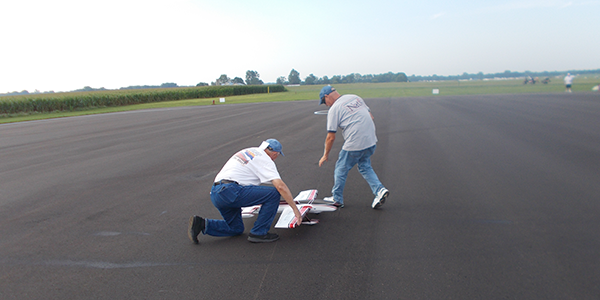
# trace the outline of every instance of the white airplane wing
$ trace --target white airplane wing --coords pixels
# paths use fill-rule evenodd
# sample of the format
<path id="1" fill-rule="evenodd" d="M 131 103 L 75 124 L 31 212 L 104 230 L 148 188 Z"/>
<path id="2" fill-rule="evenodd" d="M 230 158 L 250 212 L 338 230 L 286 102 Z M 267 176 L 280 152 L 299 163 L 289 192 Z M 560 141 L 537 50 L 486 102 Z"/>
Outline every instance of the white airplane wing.
<path id="1" fill-rule="evenodd" d="M 242 209 L 242 213 L 241 211 L 242 217 L 243 218 L 250 218 L 258 214 L 259 210 L 260 212 L 261 205 L 254 205 L 256 206 L 244 207 Z"/>
<path id="2" fill-rule="evenodd" d="M 332 205 L 324 204 L 313 204 L 315 203 L 311 204 L 312 208 L 311 207 L 310 213 L 316 214 L 320 214 L 322 212 L 329 212 L 336 211 L 337 209 L 337 207 Z"/>
<path id="3" fill-rule="evenodd" d="M 309 190 L 305 190 L 300 192 L 294 199 L 295 202 L 299 203 L 303 202 L 305 203 L 310 201 L 314 201 L 316 199 L 318 192 L 316 189 L 311 189 Z"/>
<path id="4" fill-rule="evenodd" d="M 318 191 L 314 189 L 301 191 L 294 199 L 301 214 L 303 219 L 301 224 L 310 225 L 318 224 L 318 220 L 314 219 L 310 219 L 306 216 L 309 212 L 314 214 L 318 214 L 322 212 L 327 212 L 336 211 L 338 208 L 332 205 L 328 205 L 329 201 L 318 200 L 316 199 Z M 281 201 L 277 212 L 282 214 L 281 215 L 278 221 L 275 225 L 275 228 L 293 228 L 297 227 L 297 222 L 292 209 L 285 201 Z M 256 206 L 243 207 L 241 213 L 243 218 L 250 218 L 259 214 L 261 205 L 254 205 Z M 320 204 L 314 203 L 316 201 Z"/>
<path id="5" fill-rule="evenodd" d="M 297 218 L 296 218 L 292 208 L 288 205 L 283 211 L 278 221 L 274 227 L 277 228 L 293 228 L 297 227 Z M 303 219 L 308 212 L 312 207 L 311 205 L 297 205 L 298 209 Z"/>

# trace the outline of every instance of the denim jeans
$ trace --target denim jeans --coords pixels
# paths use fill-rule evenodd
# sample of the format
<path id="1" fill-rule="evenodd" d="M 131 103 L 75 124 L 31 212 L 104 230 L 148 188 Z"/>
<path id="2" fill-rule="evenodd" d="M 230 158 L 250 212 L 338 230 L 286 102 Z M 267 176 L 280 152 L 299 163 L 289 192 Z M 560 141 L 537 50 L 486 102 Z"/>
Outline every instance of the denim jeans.
<path id="1" fill-rule="evenodd" d="M 241 216 L 241 208 L 256 205 L 262 205 L 259 213 L 250 234 L 261 235 L 267 234 L 270 228 L 278 209 L 281 196 L 275 187 L 265 186 L 244 186 L 233 183 L 214 185 L 211 190 L 211 201 L 221 214 L 224 220 L 207 219 L 204 234 L 215 236 L 233 236 L 242 234 L 244 230 L 243 220 Z"/>
<path id="2" fill-rule="evenodd" d="M 341 150 L 335 166 L 334 177 L 334 185 L 332 189 L 332 194 L 336 202 L 343 204 L 343 192 L 349 171 L 356 165 L 358 165 L 358 170 L 369 185 L 374 195 L 383 187 L 372 167 L 370 158 L 376 149 L 376 145 L 372 146 L 373 147 L 358 151 L 349 151 Z"/>

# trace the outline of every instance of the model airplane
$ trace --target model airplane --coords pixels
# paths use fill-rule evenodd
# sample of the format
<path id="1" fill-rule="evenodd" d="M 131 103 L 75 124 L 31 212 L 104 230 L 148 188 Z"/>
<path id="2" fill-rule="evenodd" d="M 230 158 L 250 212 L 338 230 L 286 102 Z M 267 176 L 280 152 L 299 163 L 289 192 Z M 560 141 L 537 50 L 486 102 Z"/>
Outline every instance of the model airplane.
<path id="1" fill-rule="evenodd" d="M 337 206 L 329 205 L 334 202 L 316 199 L 318 193 L 316 189 L 301 191 L 294 199 L 298 209 L 302 217 L 302 224 L 309 225 L 313 225 L 318 223 L 318 219 L 311 219 L 306 215 L 309 213 L 318 214 L 322 212 L 328 212 L 337 210 Z M 279 205 L 278 211 L 281 215 L 278 221 L 275 225 L 275 228 L 293 228 L 297 227 L 297 220 L 292 208 L 284 201 L 281 201 Z M 254 205 L 256 206 L 244 207 L 242 209 L 242 218 L 249 218 L 258 214 L 260 210 L 261 205 Z"/>

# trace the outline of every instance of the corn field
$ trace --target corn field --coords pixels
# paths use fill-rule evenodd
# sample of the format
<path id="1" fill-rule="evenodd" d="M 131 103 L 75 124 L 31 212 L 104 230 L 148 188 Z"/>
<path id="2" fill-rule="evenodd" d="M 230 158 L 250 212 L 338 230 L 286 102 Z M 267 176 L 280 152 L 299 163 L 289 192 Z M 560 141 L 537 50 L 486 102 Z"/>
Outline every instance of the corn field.
<path id="1" fill-rule="evenodd" d="M 217 86 L 201 87 L 156 89 L 138 90 L 122 90 L 66 93 L 54 94 L 40 94 L 6 97 L 0 98 L 0 114 L 8 114 L 42 112 L 63 111 L 70 111 L 87 108 L 121 106 L 146 103 L 191 99 L 210 98 L 273 92 L 282 92 L 287 91 L 283 85 L 253 85 L 251 86 Z"/>

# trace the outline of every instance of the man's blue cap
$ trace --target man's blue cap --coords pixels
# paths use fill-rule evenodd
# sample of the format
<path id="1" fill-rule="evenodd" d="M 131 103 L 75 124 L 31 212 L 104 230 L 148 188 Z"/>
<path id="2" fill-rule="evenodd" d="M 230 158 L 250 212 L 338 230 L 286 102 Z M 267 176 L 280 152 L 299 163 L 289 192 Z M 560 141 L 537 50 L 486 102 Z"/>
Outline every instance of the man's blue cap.
<path id="1" fill-rule="evenodd" d="M 330 94 L 331 92 L 335 91 L 335 88 L 334 88 L 329 85 L 325 86 L 324 86 L 321 91 L 319 97 L 320 95 L 320 104 L 318 105 L 321 105 L 325 103 L 325 99 L 324 98 L 325 96 Z"/>
<path id="2" fill-rule="evenodd" d="M 278 140 L 274 139 L 268 139 L 264 142 L 268 143 L 268 147 L 270 151 L 271 150 L 275 152 L 279 152 L 283 157 L 284 155 L 282 151 L 282 146 L 280 142 Z"/>

